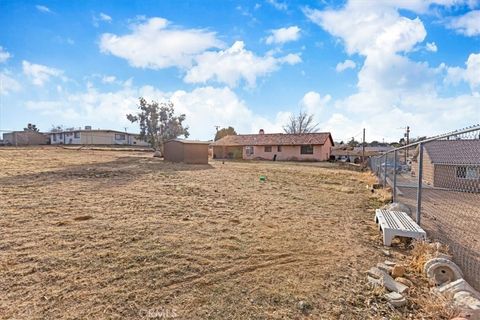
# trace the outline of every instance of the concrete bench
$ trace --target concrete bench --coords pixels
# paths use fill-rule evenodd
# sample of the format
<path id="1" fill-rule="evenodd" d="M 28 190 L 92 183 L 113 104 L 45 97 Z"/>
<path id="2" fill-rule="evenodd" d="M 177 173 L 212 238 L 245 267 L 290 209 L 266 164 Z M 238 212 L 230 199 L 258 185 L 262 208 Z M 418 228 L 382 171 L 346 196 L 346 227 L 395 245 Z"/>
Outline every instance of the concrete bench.
<path id="1" fill-rule="evenodd" d="M 379 225 L 379 229 L 383 232 L 383 241 L 385 246 L 391 246 L 391 243 L 394 237 L 397 236 L 412 238 L 417 239 L 426 239 L 426 232 L 417 224 L 413 220 L 407 213 L 398 211 L 392 211 L 381 209 L 377 209 L 375 215 L 375 222 Z"/>

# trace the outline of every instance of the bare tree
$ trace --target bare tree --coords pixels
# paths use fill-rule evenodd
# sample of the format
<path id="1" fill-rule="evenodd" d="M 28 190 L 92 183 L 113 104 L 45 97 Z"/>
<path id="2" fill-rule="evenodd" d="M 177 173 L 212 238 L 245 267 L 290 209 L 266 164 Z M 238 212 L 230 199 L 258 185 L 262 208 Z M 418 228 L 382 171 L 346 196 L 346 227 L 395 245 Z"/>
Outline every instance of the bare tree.
<path id="1" fill-rule="evenodd" d="M 160 150 L 163 154 L 163 146 L 166 141 L 180 136 L 189 137 L 188 127 L 182 125 L 186 118 L 185 113 L 178 116 L 174 116 L 174 105 L 170 102 L 165 102 L 159 103 L 155 101 L 148 103 L 144 98 L 140 98 L 138 109 L 140 110 L 136 115 L 128 114 L 127 119 L 133 123 L 138 122 L 140 127 L 140 138 L 146 140 L 156 151 Z"/>
<path id="2" fill-rule="evenodd" d="M 313 133 L 318 131 L 318 124 L 314 123 L 313 115 L 310 115 L 305 112 L 300 111 L 298 115 L 292 115 L 287 124 L 283 128 L 286 133 L 293 134 Z"/>

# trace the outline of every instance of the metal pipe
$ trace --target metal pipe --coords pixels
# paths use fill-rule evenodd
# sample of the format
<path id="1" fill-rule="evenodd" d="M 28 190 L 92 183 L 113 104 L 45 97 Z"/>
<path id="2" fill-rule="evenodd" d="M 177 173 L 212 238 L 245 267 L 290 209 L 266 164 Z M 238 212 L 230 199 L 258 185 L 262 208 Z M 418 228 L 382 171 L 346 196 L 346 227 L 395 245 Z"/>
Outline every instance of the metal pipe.
<path id="1" fill-rule="evenodd" d="M 393 202 L 396 202 L 397 200 L 397 194 L 396 190 L 397 184 L 397 175 L 396 171 L 397 157 L 397 150 L 395 150 L 394 153 L 394 161 L 393 184 L 393 194 L 392 198 Z"/>
<path id="2" fill-rule="evenodd" d="M 417 197 L 416 218 L 416 222 L 419 226 L 420 225 L 421 217 L 421 205 L 422 195 L 423 165 L 423 150 L 424 144 L 420 142 L 419 146 L 418 165 L 418 178 L 417 193 Z"/>
<path id="3" fill-rule="evenodd" d="M 385 154 L 384 168 L 383 187 L 385 188 L 387 184 L 387 163 L 388 157 L 387 159 L 388 154 Z"/>

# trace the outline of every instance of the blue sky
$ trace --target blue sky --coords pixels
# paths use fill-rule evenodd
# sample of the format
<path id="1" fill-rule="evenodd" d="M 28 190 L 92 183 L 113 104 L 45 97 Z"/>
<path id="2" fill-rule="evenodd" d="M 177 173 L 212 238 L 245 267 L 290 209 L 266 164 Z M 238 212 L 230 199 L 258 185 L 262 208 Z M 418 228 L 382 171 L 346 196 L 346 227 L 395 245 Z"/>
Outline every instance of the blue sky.
<path id="1" fill-rule="evenodd" d="M 134 112 L 139 96 L 160 101 L 172 100 L 179 112 L 186 113 L 192 139 L 211 139 L 215 131 L 214 126 L 234 126 L 239 133 L 253 133 L 262 128 L 267 132 L 280 132 L 291 114 L 303 110 L 313 113 L 321 131 L 331 131 L 336 141 L 346 140 L 353 136 L 360 140 L 362 127 L 367 129 L 367 140 L 397 140 L 402 137 L 402 127 L 410 125 L 413 136 L 432 135 L 480 123 L 480 2 L 471 0 L 341 1 L 111 1 L 21 1 L 1 0 L 0 5 L 0 130 L 22 129 L 29 121 L 44 131 L 55 125 L 78 127 L 88 125 L 100 128 L 139 130 L 126 120 L 125 113 Z"/>

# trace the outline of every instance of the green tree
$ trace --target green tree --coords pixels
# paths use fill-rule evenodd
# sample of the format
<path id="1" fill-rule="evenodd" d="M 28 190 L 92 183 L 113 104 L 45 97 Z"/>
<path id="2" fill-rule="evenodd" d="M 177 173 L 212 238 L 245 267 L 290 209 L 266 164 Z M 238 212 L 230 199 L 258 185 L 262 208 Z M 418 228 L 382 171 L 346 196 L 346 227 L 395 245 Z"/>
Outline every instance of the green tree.
<path id="1" fill-rule="evenodd" d="M 313 133 L 318 131 L 318 124 L 314 123 L 313 115 L 307 113 L 302 111 L 300 111 L 298 115 L 291 115 L 287 124 L 283 128 L 286 133 L 293 134 Z"/>
<path id="2" fill-rule="evenodd" d="M 230 126 L 227 128 L 223 128 L 217 131 L 215 136 L 214 141 L 216 141 L 226 136 L 231 135 L 237 135 L 237 134 L 234 128 Z"/>
<path id="3" fill-rule="evenodd" d="M 140 138 L 148 142 L 154 150 L 163 152 L 164 143 L 169 140 L 183 135 L 186 139 L 189 135 L 188 126 L 182 125 L 186 118 L 186 114 L 175 115 L 174 106 L 172 102 L 165 102 L 159 103 L 155 101 L 148 103 L 144 98 L 140 97 L 137 114 L 127 114 L 127 119 L 133 123 L 138 123 L 140 127 Z"/>
<path id="4" fill-rule="evenodd" d="M 352 139 L 348 142 L 348 146 L 351 147 L 355 147 L 359 146 L 359 142 L 357 141 L 352 137 Z"/>

